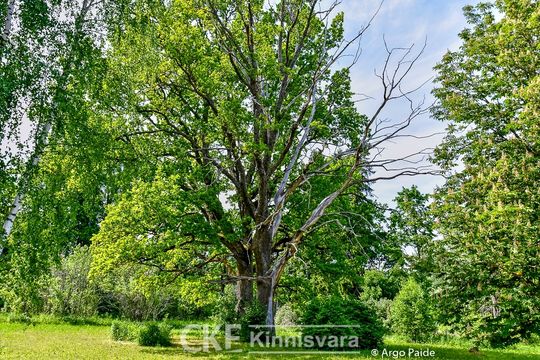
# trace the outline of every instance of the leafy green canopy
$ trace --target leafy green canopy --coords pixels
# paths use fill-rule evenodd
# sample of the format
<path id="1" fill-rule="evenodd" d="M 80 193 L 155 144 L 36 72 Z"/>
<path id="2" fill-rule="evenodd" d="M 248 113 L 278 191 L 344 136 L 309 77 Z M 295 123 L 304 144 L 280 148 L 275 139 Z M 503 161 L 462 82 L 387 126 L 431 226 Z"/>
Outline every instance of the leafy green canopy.
<path id="1" fill-rule="evenodd" d="M 395 298 L 390 308 L 392 327 L 397 334 L 405 336 L 413 341 L 424 341 L 433 335 L 436 328 L 433 316 L 433 310 L 425 292 L 422 288 L 413 278 L 409 278 L 403 285 L 400 291 Z"/>
<path id="2" fill-rule="evenodd" d="M 436 192 L 435 209 L 442 240 L 437 242 L 437 267 L 441 305 L 448 322 L 479 342 L 487 342 L 494 346 L 503 346 L 515 343 L 540 329 L 540 245 L 539 241 L 540 187 L 540 125 L 539 116 L 540 76 L 538 72 L 540 65 L 540 7 L 537 1 L 525 0 L 498 0 L 494 5 L 484 4 L 464 9 L 471 27 L 460 34 L 463 44 L 458 51 L 448 53 L 437 67 L 439 87 L 434 91 L 439 101 L 435 114 L 439 119 L 450 122 L 446 140 L 437 148 L 435 161 L 449 171 L 448 182 Z M 463 171 L 451 172 L 452 166 L 463 163 Z M 501 14 L 501 19 L 496 21 L 496 13 Z"/>
<path id="3" fill-rule="evenodd" d="M 17 194 L 22 208 L 16 215 L 13 231 L 7 239 L 2 235 L 1 248 L 2 285 L 11 293 L 19 294 L 23 310 L 30 311 L 32 299 L 37 292 L 40 279 L 62 255 L 69 252 L 75 244 L 88 244 L 90 238 L 98 229 L 98 223 L 103 216 L 104 206 L 114 198 L 118 189 L 123 187 L 132 172 L 128 171 L 120 172 L 119 160 L 128 156 L 122 152 L 122 144 L 114 141 L 114 135 L 106 125 L 96 100 L 101 90 L 102 77 L 106 68 L 99 33 L 104 27 L 100 6 L 103 2 L 86 1 L 78 2 L 52 0 L 48 1 L 18 1 L 13 17 L 14 26 L 2 49 L 0 104 L 2 139 L 18 147 L 18 152 L 1 156 L 0 171 L 0 210 L 3 222 L 12 209 Z M 20 137 L 18 131 L 22 128 L 32 128 L 28 141 Z M 146 167 L 139 164 L 138 174 Z"/>
<path id="4" fill-rule="evenodd" d="M 340 49 L 343 32 L 343 15 L 339 15 L 327 26 L 315 13 L 315 2 L 285 1 L 267 9 L 261 1 L 240 2 L 182 0 L 165 4 L 143 1 L 135 2 L 121 28 L 122 36 L 115 37 L 110 55 L 110 76 L 106 85 L 114 127 L 139 155 L 156 164 L 158 170 L 154 176 L 142 179 L 109 210 L 98 235 L 93 238 L 96 271 L 124 262 L 143 263 L 181 275 L 192 271 L 200 275 L 204 266 L 215 266 L 225 270 L 228 280 L 234 280 L 242 264 L 248 268 L 243 276 L 250 277 L 254 270 L 260 277 L 268 275 L 279 254 L 287 252 L 291 243 L 303 235 L 303 226 L 313 210 L 326 196 L 337 190 L 350 175 L 354 159 L 335 154 L 359 146 L 367 118 L 358 114 L 352 101 L 348 69 L 331 72 L 331 50 Z M 358 182 L 345 197 L 340 208 L 357 210 L 366 186 Z M 355 179 L 362 179 L 365 169 L 354 174 Z"/>
<path id="5" fill-rule="evenodd" d="M 432 242 L 435 237 L 434 230 L 434 219 L 428 203 L 429 196 L 420 192 L 415 185 L 410 188 L 404 188 L 399 192 L 394 200 L 396 203 L 396 209 L 392 211 L 389 217 L 389 236 L 392 242 L 396 247 L 393 252 L 388 253 L 399 260 L 402 255 L 405 261 L 404 265 L 415 272 L 415 276 L 425 279 L 433 269 L 431 247 Z M 405 254 L 401 251 L 409 252 L 410 254 Z"/>

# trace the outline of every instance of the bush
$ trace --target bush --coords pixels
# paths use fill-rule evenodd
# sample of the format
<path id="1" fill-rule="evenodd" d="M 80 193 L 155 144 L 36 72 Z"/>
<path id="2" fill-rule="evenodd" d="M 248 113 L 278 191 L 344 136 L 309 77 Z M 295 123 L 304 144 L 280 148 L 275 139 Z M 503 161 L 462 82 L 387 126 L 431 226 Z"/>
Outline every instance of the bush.
<path id="1" fill-rule="evenodd" d="M 140 325 L 138 324 L 122 321 L 113 321 L 111 328 L 111 338 L 115 341 L 137 341 L 140 346 L 167 346 L 171 345 L 171 335 L 170 335 L 172 328 L 170 325 L 163 323 L 157 323 L 153 322 Z"/>
<path id="2" fill-rule="evenodd" d="M 1 273 L 0 290 L 0 296 L 3 300 L 4 305 L 1 310 L 9 313 L 28 314 L 37 314 L 44 311 L 44 299 L 42 295 L 43 290 L 48 279 L 44 274 L 24 273 L 19 272 L 20 269 L 13 269 L 8 272 Z"/>
<path id="3" fill-rule="evenodd" d="M 234 287 L 227 286 L 223 295 L 219 301 L 216 311 L 217 314 L 215 319 L 222 324 L 236 324 L 240 325 L 240 329 L 239 333 L 233 332 L 233 335 L 239 335 L 241 341 L 248 342 L 250 341 L 250 334 L 252 330 L 255 332 L 260 331 L 264 331 L 266 328 L 255 326 L 258 325 L 264 325 L 266 322 L 266 312 L 263 306 L 256 300 L 246 306 L 244 314 L 239 314 L 236 310 L 236 297 L 234 291 Z"/>
<path id="4" fill-rule="evenodd" d="M 251 332 L 256 333 L 260 331 L 265 331 L 269 329 L 265 327 L 259 327 L 256 325 L 264 325 L 266 322 L 266 312 L 264 308 L 258 301 L 254 301 L 253 303 L 246 307 L 244 314 L 239 316 L 239 324 L 241 325 L 240 332 L 240 337 L 241 341 L 249 342 Z"/>
<path id="5" fill-rule="evenodd" d="M 540 345 L 540 334 L 532 334 L 530 338 L 525 341 L 527 344 L 532 345 L 536 345 L 536 346 Z"/>
<path id="6" fill-rule="evenodd" d="M 53 269 L 45 291 L 45 301 L 46 311 L 52 314 L 60 316 L 81 316 L 85 317 L 92 316 L 97 314 L 99 298 L 97 294 L 97 286 L 89 282 L 88 277 L 92 260 L 90 249 L 85 246 L 79 246 L 74 248 L 72 253 L 68 256 L 62 258 L 59 266 Z"/>
<path id="7" fill-rule="evenodd" d="M 155 284 L 148 282 L 140 281 L 144 268 L 137 266 L 124 266 L 113 269 L 104 276 L 100 277 L 97 292 L 99 296 L 99 302 L 97 306 L 98 313 L 135 321 L 156 321 L 164 318 L 167 314 L 171 316 L 177 315 L 177 309 L 178 305 L 177 298 L 178 296 L 172 286 L 162 286 L 162 284 Z M 150 274 L 146 275 L 150 278 Z"/>
<path id="8" fill-rule="evenodd" d="M 279 308 L 276 312 L 275 319 L 275 324 L 278 326 L 292 326 L 297 325 L 298 321 L 298 316 L 292 308 L 290 304 L 285 304 Z"/>
<path id="9" fill-rule="evenodd" d="M 135 324 L 130 323 L 121 321 L 113 321 L 111 325 L 111 336 L 112 340 L 117 341 L 133 341 L 137 339 L 139 334 L 139 327 Z"/>
<path id="10" fill-rule="evenodd" d="M 391 331 L 391 311 L 392 301 L 386 298 L 382 298 L 375 301 L 371 300 L 366 302 L 370 307 L 374 309 L 377 317 L 382 323 L 386 331 Z"/>
<path id="11" fill-rule="evenodd" d="M 332 348 L 333 350 L 344 349 L 372 349 L 381 346 L 384 333 L 384 328 L 376 316 L 375 312 L 364 303 L 358 300 L 350 300 L 335 296 L 331 297 L 317 298 L 307 304 L 301 318 L 302 325 L 319 325 L 318 327 L 303 327 L 302 334 L 305 340 L 307 336 L 320 339 L 326 339 L 325 344 L 318 344 L 315 340 L 314 347 L 325 349 Z M 332 337 L 346 337 L 347 340 L 343 343 L 336 344 L 331 342 Z M 341 325 L 340 327 L 320 327 L 320 325 Z"/>
<path id="12" fill-rule="evenodd" d="M 405 283 L 393 302 L 391 308 L 391 314 L 392 328 L 397 334 L 405 336 L 410 340 L 415 341 L 422 341 L 433 335 L 436 328 L 432 315 L 432 309 L 424 291 L 421 287 L 415 280 L 411 278 Z"/>
<path id="13" fill-rule="evenodd" d="M 500 302 L 493 308 L 492 299 L 489 297 L 484 300 L 484 304 L 479 306 L 476 311 L 470 311 L 460 320 L 464 323 L 454 327 L 467 338 L 472 340 L 474 345 L 478 347 L 487 345 L 492 348 L 503 348 L 508 347 L 529 339 L 532 333 L 540 330 L 533 321 L 525 325 L 521 323 L 515 314 L 524 313 L 525 310 L 521 308 L 519 302 L 506 299 Z M 498 311 L 497 317 L 493 315 L 492 311 Z"/>
<path id="14" fill-rule="evenodd" d="M 8 315 L 7 320 L 8 323 L 22 323 L 28 325 L 33 325 L 34 323 L 33 319 L 28 315 L 26 314 L 20 314 L 14 313 Z"/>
<path id="15" fill-rule="evenodd" d="M 144 346 L 171 346 L 171 333 L 170 335 L 172 329 L 170 325 L 162 323 L 147 323 L 141 327 L 139 331 L 137 340 L 139 345 Z"/>
<path id="16" fill-rule="evenodd" d="M 400 287 L 401 274 L 394 267 L 392 270 L 385 272 L 378 270 L 367 270 L 363 277 L 361 300 L 365 301 L 370 300 L 378 300 L 382 298 L 393 299 L 399 291 Z"/>
<path id="17" fill-rule="evenodd" d="M 239 322 L 239 317 L 236 311 L 236 296 L 234 286 L 228 285 L 225 288 L 223 293 L 218 301 L 217 305 L 214 312 L 216 317 L 213 319 L 223 324 L 235 324 Z"/>

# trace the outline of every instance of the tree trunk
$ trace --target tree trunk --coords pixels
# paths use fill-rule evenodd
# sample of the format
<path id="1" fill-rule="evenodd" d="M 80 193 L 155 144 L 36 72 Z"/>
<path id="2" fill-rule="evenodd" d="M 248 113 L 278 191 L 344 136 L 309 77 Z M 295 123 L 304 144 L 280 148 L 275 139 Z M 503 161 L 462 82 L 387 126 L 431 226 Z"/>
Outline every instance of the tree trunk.
<path id="1" fill-rule="evenodd" d="M 2 38 L 3 42 L 8 42 L 11 33 L 12 23 L 12 19 L 14 11 L 15 5 L 15 0 L 10 0 L 7 5 L 6 12 L 6 16 L 4 20 L 4 24 L 2 32 Z M 18 194 L 15 198 L 9 214 L 5 221 L 3 225 L 4 234 L 6 238 L 11 231 L 13 224 L 15 218 L 21 207 L 21 198 Z M 2 255 L 4 247 L 0 246 L 0 255 Z M 0 44 L 0 51 L 2 48 L 4 44 Z M 0 234 L 0 238 L 2 238 L 2 234 Z M 0 141 L 2 140 L 0 137 Z"/>
<path id="2" fill-rule="evenodd" d="M 8 4 L 7 5 L 6 18 L 5 18 L 3 30 L 2 37 L 4 41 L 8 41 L 11 32 L 12 24 L 12 19 L 14 11 L 15 5 L 15 0 L 10 0 Z"/>
<path id="3" fill-rule="evenodd" d="M 11 210 L 5 221 L 3 225 L 4 234 L 6 238 L 8 237 L 11 232 L 14 222 L 15 219 L 22 206 L 22 196 L 19 192 L 19 194 L 17 194 L 14 200 L 12 205 Z M 3 249 L 1 247 L 0 249 L 0 253 L 1 255 Z"/>
<path id="4" fill-rule="evenodd" d="M 25 186 L 19 186 L 19 191 L 15 197 L 13 202 L 11 208 L 10 212 L 3 224 L 4 234 L 5 238 L 9 237 L 13 227 L 16 218 L 22 207 L 22 200 L 24 196 L 24 190 Z M 48 143 L 49 134 L 52 128 L 52 123 L 47 123 L 43 128 L 40 135 L 38 137 L 38 141 L 36 141 L 34 151 L 30 165 L 32 168 L 38 165 L 41 157 L 41 153 Z M 3 247 L 0 247 L 0 256 L 3 252 Z M 23 183 L 29 179 L 21 179 Z"/>
<path id="5" fill-rule="evenodd" d="M 237 281 L 236 288 L 236 298 L 237 300 L 236 309 L 235 309 L 238 314 L 243 314 L 247 306 L 252 303 L 253 299 L 253 281 L 249 279 L 253 277 L 253 271 L 251 265 L 249 261 L 241 260 L 237 260 L 237 266 L 238 276 L 241 278 Z"/>
<path id="6" fill-rule="evenodd" d="M 267 326 L 269 336 L 273 336 L 275 334 L 274 323 L 274 296 L 275 284 L 270 273 L 271 267 L 272 243 L 272 239 L 271 230 L 268 228 L 264 228 L 256 235 L 255 251 L 257 282 L 257 300 L 262 306 L 266 313 L 265 325 Z"/>
<path id="7" fill-rule="evenodd" d="M 273 280 L 265 278 L 264 280 L 257 282 L 257 297 L 260 304 L 262 305 L 266 312 L 266 321 L 265 325 L 270 326 L 274 326 L 274 303 L 273 299 L 275 290 Z"/>

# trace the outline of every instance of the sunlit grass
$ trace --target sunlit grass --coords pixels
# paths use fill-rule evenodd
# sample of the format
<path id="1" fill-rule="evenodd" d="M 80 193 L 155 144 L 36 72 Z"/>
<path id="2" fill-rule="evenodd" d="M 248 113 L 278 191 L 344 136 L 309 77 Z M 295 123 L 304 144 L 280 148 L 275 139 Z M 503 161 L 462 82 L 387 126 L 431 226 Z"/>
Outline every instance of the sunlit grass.
<path id="1" fill-rule="evenodd" d="M 247 357 L 257 359 L 287 359 L 291 358 L 314 359 L 322 358 L 327 359 L 381 359 L 381 351 L 385 349 L 389 351 L 404 351 L 408 354 L 408 348 L 421 349 L 429 348 L 435 351 L 435 359 L 454 359 L 511 360 L 540 359 L 540 346 L 520 344 L 510 349 L 502 350 L 481 350 L 480 354 L 470 353 L 466 344 L 411 344 L 394 337 L 387 338 L 383 349 L 379 349 L 379 355 L 375 357 L 368 351 L 359 352 L 352 355 L 332 354 L 303 354 L 299 355 L 287 354 L 272 354 L 250 353 L 250 351 L 265 351 L 265 348 L 249 349 L 246 345 L 236 344 L 233 348 L 241 351 L 240 353 L 214 352 L 199 352 L 194 354 L 184 351 L 180 345 L 180 332 L 177 328 L 173 332 L 173 340 L 176 346 L 164 348 L 154 348 L 142 347 L 130 342 L 115 342 L 110 339 L 109 326 L 84 324 L 78 325 L 36 322 L 32 324 L 12 323 L 1 322 L 0 327 L 0 359 L 26 359 L 30 360 L 67 359 L 189 359 L 197 358 L 224 359 L 243 359 Z M 192 346 L 201 346 L 201 331 L 191 332 L 187 339 Z M 280 335 L 292 335 L 294 332 L 286 332 Z M 183 322 L 176 324 L 180 327 Z"/>

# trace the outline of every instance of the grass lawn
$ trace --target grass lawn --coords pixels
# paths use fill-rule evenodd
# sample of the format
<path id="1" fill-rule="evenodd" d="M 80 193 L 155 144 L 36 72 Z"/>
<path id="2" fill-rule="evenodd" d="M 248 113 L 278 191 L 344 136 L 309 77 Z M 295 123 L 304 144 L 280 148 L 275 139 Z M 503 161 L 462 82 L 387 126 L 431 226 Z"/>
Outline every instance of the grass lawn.
<path id="1" fill-rule="evenodd" d="M 244 348 L 242 353 L 232 353 L 216 352 L 192 354 L 185 352 L 178 344 L 179 340 L 179 334 L 175 333 L 174 340 L 178 345 L 168 348 L 158 348 L 142 347 L 132 343 L 111 341 L 109 337 L 109 326 L 95 325 L 43 324 L 29 325 L 17 323 L 0 323 L 0 359 L 48 360 L 65 359 L 176 359 L 242 359 L 246 358 L 259 359 L 288 359 L 292 358 L 313 359 L 382 359 L 382 348 L 377 356 L 372 356 L 369 351 L 360 352 L 353 355 L 321 354 L 305 355 L 279 354 L 260 354 L 248 353 L 248 349 Z M 409 344 L 392 338 L 386 340 L 384 348 L 388 351 L 398 351 L 403 350 L 406 354 L 409 348 L 422 349 L 428 348 L 434 350 L 436 357 L 424 357 L 420 359 L 455 359 L 512 360 L 540 359 L 540 346 L 519 345 L 511 349 L 503 350 L 483 350 L 478 354 L 469 353 L 465 347 L 436 344 Z M 188 339 L 196 345 L 197 339 Z M 415 359 L 407 356 L 397 358 Z M 389 353 L 386 359 L 393 359 Z"/>

